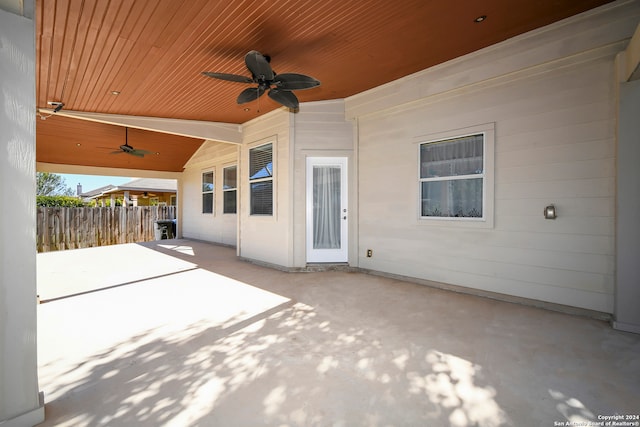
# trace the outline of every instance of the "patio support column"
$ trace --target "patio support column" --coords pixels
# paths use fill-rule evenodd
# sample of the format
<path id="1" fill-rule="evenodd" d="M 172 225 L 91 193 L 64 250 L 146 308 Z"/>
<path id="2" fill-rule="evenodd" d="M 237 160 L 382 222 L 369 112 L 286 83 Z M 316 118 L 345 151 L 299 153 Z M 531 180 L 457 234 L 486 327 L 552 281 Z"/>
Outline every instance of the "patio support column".
<path id="1" fill-rule="evenodd" d="M 184 205 L 183 201 L 184 187 L 184 179 L 182 173 L 178 179 L 177 177 L 176 196 L 176 232 L 176 238 L 182 238 L 182 229 L 183 209 Z"/>
<path id="2" fill-rule="evenodd" d="M 616 224 L 616 276 L 614 328 L 630 332 L 640 333 L 640 283 L 638 279 L 640 275 L 640 266 L 637 262 L 640 258 L 640 224 L 638 220 L 640 216 L 640 193 L 637 188 L 640 181 L 640 170 L 637 166 L 640 162 L 640 147 L 639 143 L 640 125 L 637 119 L 640 108 L 640 80 L 625 82 L 620 84 L 619 127 L 618 131 L 617 158 L 618 162 Z"/>
<path id="3" fill-rule="evenodd" d="M 34 0 L 0 1 L 0 106 L 0 151 L 0 200 L 12 202 L 2 204 L 0 217 L 0 426 L 32 426 L 44 420 L 43 398 L 38 389 L 36 335 L 37 320 L 36 289 L 36 222 L 35 199 L 36 194 L 35 127 L 36 111 L 35 88 L 35 49 Z"/>
<path id="4" fill-rule="evenodd" d="M 638 221 L 640 214 L 640 194 L 637 187 L 640 182 L 640 170 L 637 165 L 640 161 L 640 148 L 639 144 L 640 124 L 637 119 L 637 113 L 640 109 L 640 23 L 626 49 L 617 56 L 616 63 L 619 84 L 618 89 L 618 139 L 616 147 L 617 168 L 616 193 L 616 278 L 614 294 L 614 328 L 640 334 L 640 311 L 637 307 L 640 303 L 640 266 L 637 261 L 640 257 L 640 225 Z"/>

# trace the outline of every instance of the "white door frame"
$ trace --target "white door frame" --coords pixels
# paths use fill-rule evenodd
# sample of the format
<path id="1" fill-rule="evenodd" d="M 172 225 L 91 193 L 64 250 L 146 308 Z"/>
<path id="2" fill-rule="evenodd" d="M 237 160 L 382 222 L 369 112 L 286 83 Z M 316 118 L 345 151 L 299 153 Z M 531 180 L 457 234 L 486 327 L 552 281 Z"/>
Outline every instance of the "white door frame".
<path id="1" fill-rule="evenodd" d="M 347 167 L 348 161 L 348 157 L 307 157 L 306 162 L 306 261 L 309 263 L 339 263 L 348 262 L 348 220 L 349 216 L 348 207 L 348 172 Z M 314 249 L 313 234 L 313 166 L 339 166 L 341 170 L 340 195 L 341 195 L 340 218 L 340 248 L 332 249 Z"/>

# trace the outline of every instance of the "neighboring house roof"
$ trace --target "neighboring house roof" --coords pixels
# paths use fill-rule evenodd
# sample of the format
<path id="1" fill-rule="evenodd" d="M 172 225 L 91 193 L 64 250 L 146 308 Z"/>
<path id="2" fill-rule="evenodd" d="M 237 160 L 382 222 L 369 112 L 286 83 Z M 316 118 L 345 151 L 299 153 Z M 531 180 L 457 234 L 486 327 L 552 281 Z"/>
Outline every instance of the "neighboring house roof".
<path id="1" fill-rule="evenodd" d="M 123 191 L 144 191 L 167 192 L 177 192 L 177 180 L 171 179 L 139 178 L 117 186 L 107 191 L 109 193 Z"/>
<path id="2" fill-rule="evenodd" d="M 79 196 L 83 198 L 90 198 L 101 195 L 102 194 L 110 190 L 116 186 L 113 185 L 109 185 L 101 187 L 100 187 L 96 189 L 81 193 Z"/>
<path id="3" fill-rule="evenodd" d="M 172 179 L 138 178 L 117 186 L 109 185 L 93 190 L 87 192 L 83 192 L 80 196 L 84 198 L 97 198 L 106 194 L 119 193 L 126 191 L 137 192 L 173 193 L 177 193 L 177 181 Z"/>

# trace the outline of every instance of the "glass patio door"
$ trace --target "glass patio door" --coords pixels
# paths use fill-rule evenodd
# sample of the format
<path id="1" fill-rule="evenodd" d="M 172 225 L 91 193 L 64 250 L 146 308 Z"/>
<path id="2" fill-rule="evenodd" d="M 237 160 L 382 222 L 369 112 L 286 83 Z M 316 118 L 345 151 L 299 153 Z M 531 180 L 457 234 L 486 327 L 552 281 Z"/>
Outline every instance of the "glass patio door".
<path id="1" fill-rule="evenodd" d="M 307 262 L 331 263 L 340 262 L 347 262 L 348 258 L 347 232 L 348 228 L 347 195 L 347 159 L 343 157 L 308 157 L 307 162 L 307 181 L 306 185 L 307 201 Z"/>

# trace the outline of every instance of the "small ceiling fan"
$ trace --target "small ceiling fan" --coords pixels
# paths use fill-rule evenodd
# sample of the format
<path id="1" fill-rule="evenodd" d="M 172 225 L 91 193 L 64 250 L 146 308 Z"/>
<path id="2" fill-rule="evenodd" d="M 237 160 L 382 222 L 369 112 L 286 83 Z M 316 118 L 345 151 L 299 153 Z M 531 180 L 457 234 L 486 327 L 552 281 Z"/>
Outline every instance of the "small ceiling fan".
<path id="1" fill-rule="evenodd" d="M 291 73 L 276 74 L 271 67 L 270 62 L 270 57 L 262 54 L 258 51 L 252 50 L 245 55 L 245 63 L 247 68 L 251 73 L 251 77 L 234 74 L 211 72 L 202 72 L 203 75 L 221 80 L 244 83 L 253 83 L 259 85 L 256 87 L 248 88 L 242 91 L 237 99 L 237 104 L 242 104 L 253 101 L 257 99 L 267 91 L 270 98 L 290 109 L 298 109 L 299 102 L 296 96 L 292 91 L 297 90 L 309 89 L 320 85 L 319 81 L 312 77 L 301 74 Z"/>
<path id="2" fill-rule="evenodd" d="M 152 154 L 153 152 L 146 150 L 140 149 L 136 149 L 128 144 L 128 127 L 125 127 L 125 144 L 119 146 L 119 150 L 113 151 L 109 154 L 119 154 L 124 153 L 132 155 L 138 157 L 143 157 L 147 154 Z"/>

